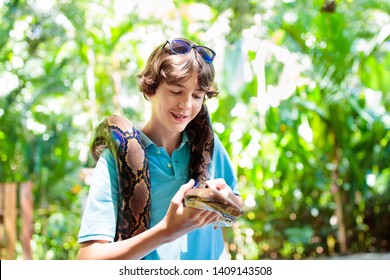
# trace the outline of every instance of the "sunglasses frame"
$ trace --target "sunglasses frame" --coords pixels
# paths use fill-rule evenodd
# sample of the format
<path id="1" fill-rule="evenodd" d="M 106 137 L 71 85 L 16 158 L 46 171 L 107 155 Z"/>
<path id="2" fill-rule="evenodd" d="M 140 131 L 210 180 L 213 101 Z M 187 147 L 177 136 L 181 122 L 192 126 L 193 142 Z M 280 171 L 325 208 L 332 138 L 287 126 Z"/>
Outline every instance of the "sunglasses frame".
<path id="1" fill-rule="evenodd" d="M 163 47 L 164 49 L 166 45 L 169 44 L 170 49 L 173 54 L 183 54 L 183 55 L 187 54 L 192 50 L 190 49 L 195 49 L 205 62 L 211 64 L 213 61 L 216 55 L 215 51 L 205 46 L 202 46 L 196 45 L 190 42 L 183 39 L 170 39 L 172 40 L 167 40 Z M 172 43 L 173 41 L 177 41 L 181 43 L 186 43 L 184 44 L 188 45 L 188 50 L 185 52 L 181 52 L 175 51 L 172 47 Z M 206 58 L 203 54 L 205 53 L 204 49 L 205 49 L 210 52 L 211 52 L 212 56 L 210 58 Z"/>

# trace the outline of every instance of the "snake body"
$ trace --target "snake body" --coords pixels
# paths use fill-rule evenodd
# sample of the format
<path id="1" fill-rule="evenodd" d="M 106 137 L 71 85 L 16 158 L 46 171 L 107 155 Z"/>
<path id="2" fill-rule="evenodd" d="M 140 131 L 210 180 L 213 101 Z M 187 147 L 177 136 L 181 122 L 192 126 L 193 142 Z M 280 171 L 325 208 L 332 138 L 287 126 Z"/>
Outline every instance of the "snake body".
<path id="1" fill-rule="evenodd" d="M 140 233 L 149 228 L 150 212 L 150 178 L 148 158 L 139 132 L 128 119 L 118 116 L 108 116 L 95 128 L 91 143 L 91 152 L 96 162 L 107 147 L 114 156 L 117 170 L 120 190 L 120 198 L 118 202 L 118 216 L 116 230 L 115 241 L 127 239 Z M 186 129 L 190 142 L 191 153 L 189 171 L 190 177 L 198 180 L 200 186 L 189 191 L 185 194 L 184 204 L 188 207 L 221 212 L 220 226 L 230 226 L 241 213 L 241 209 L 232 201 L 216 190 L 210 188 L 206 188 L 204 182 L 210 179 L 209 172 L 214 146 L 214 136 L 206 106 L 204 104 L 200 112 L 188 125 Z"/>
<path id="2" fill-rule="evenodd" d="M 203 188 L 194 188 L 188 191 L 185 195 L 185 205 L 193 208 L 202 209 L 219 212 L 221 216 L 219 220 L 216 224 L 218 226 L 231 226 L 242 213 L 241 209 L 230 199 L 222 194 L 217 190 L 210 188 L 205 187 Z"/>
<path id="3" fill-rule="evenodd" d="M 96 127 L 92 139 L 91 152 L 96 162 L 103 151 L 107 148 L 111 151 L 115 159 L 121 198 L 118 201 L 118 206 L 117 223 L 115 241 L 127 239 L 144 231 L 149 228 L 150 212 L 150 182 L 149 165 L 145 148 L 140 135 L 138 131 L 129 120 L 119 116 L 108 116 Z"/>

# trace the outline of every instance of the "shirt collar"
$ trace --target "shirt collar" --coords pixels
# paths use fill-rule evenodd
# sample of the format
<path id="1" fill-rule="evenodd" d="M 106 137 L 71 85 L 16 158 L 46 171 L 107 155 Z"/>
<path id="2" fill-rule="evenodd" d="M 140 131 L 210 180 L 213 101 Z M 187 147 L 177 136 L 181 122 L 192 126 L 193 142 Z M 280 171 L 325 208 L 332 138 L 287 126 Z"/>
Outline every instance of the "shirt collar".
<path id="1" fill-rule="evenodd" d="M 157 148 L 156 144 L 151 140 L 150 139 L 149 137 L 144 134 L 142 130 L 139 130 L 140 135 L 143 142 L 145 146 L 145 149 L 149 148 L 151 145 Z M 186 131 L 184 131 L 182 135 L 182 140 L 180 145 L 178 149 L 182 148 L 186 143 L 189 143 L 189 139 L 188 135 Z"/>
<path id="2" fill-rule="evenodd" d="M 151 145 L 157 146 L 143 133 L 143 131 L 142 130 L 138 130 L 138 133 L 139 131 L 143 144 L 144 142 L 145 148 L 145 149 L 149 147 Z"/>
<path id="3" fill-rule="evenodd" d="M 186 144 L 187 143 L 189 143 L 189 138 L 187 133 L 185 129 L 182 135 L 182 140 L 181 144 L 179 148 L 180 148 Z"/>

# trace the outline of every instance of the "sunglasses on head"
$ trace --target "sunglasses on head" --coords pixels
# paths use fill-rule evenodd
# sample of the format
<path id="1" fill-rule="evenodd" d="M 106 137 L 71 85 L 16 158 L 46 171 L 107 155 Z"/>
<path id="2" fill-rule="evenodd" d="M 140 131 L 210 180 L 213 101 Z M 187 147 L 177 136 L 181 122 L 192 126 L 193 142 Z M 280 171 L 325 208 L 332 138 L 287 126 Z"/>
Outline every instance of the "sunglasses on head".
<path id="1" fill-rule="evenodd" d="M 203 46 L 198 46 L 182 39 L 174 39 L 172 40 L 167 40 L 163 47 L 163 48 L 168 44 L 169 44 L 171 52 L 175 54 L 186 54 L 190 52 L 193 47 L 206 63 L 212 63 L 216 54 L 213 50 L 207 47 Z"/>

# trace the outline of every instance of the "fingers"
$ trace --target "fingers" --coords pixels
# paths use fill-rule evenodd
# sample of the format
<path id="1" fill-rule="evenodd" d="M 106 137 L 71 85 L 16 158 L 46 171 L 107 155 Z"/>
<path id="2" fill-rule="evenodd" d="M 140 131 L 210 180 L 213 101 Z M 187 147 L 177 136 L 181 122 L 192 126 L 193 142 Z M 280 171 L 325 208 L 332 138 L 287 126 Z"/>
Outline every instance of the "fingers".
<path id="1" fill-rule="evenodd" d="M 210 224 L 218 222 L 218 221 L 220 217 L 220 213 L 212 211 L 195 209 L 189 209 L 187 210 L 193 212 L 193 216 L 192 214 L 191 217 L 193 220 L 194 224 L 196 224 L 196 227 L 200 227 Z"/>
<path id="2" fill-rule="evenodd" d="M 221 215 L 219 214 L 221 213 L 216 212 L 213 212 L 209 213 L 209 214 L 205 220 L 205 224 L 215 223 L 219 220 Z M 208 212 L 210 212 L 209 210 Z"/>
<path id="3" fill-rule="evenodd" d="M 174 196 L 171 201 L 170 211 L 168 211 L 177 217 L 172 216 L 177 223 L 181 219 L 181 225 L 183 226 L 188 223 L 193 225 L 188 225 L 190 229 L 193 226 L 197 227 L 201 227 L 207 224 L 214 223 L 218 221 L 220 217 L 220 213 L 212 211 L 192 208 L 183 206 L 183 201 L 185 194 L 187 191 L 194 187 L 195 180 L 191 179 L 190 181 L 180 187 L 180 188 Z M 218 184 L 223 184 L 224 180 L 223 179 L 216 182 Z"/>
<path id="4" fill-rule="evenodd" d="M 226 181 L 222 178 L 217 178 L 219 179 L 210 180 L 205 182 L 207 186 L 213 189 L 219 190 L 221 194 L 227 197 L 232 197 L 233 193 L 231 189 L 226 183 Z"/>
<path id="5" fill-rule="evenodd" d="M 194 181 L 192 178 L 190 181 L 180 187 L 180 188 L 172 199 L 172 202 L 179 203 L 181 203 L 183 200 L 185 193 L 189 190 L 194 186 Z"/>
<path id="6" fill-rule="evenodd" d="M 195 181 L 192 179 L 190 179 L 190 181 L 183 185 L 181 187 L 178 192 L 178 193 L 182 193 L 184 196 L 185 192 L 186 192 L 194 186 Z"/>
<path id="7" fill-rule="evenodd" d="M 205 182 L 206 185 L 211 188 L 215 189 L 220 190 L 224 189 L 227 185 L 225 180 L 222 178 L 217 178 L 219 179 L 210 180 Z"/>

